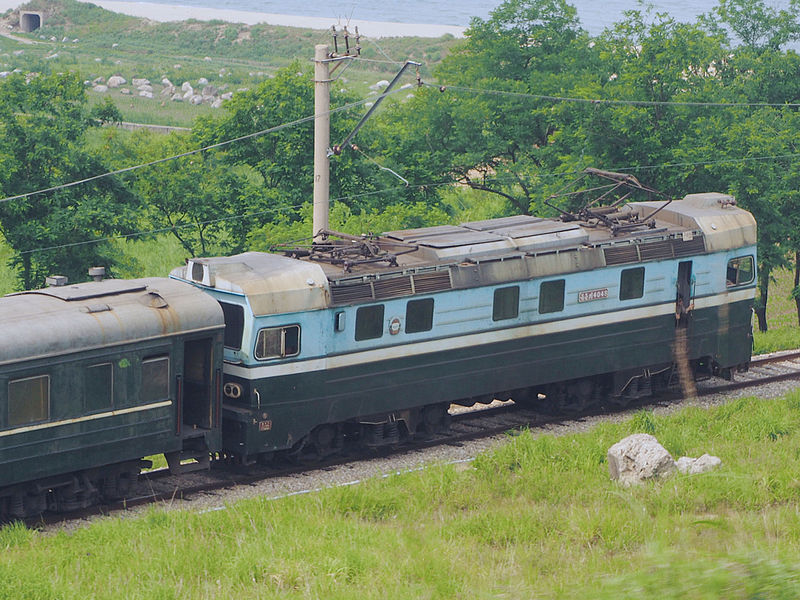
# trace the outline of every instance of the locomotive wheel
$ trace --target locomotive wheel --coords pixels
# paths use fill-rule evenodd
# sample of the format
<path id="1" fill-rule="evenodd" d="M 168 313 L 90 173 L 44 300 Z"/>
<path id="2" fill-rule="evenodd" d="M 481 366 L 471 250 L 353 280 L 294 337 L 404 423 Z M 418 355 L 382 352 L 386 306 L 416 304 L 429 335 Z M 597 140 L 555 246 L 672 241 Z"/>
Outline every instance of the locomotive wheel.
<path id="1" fill-rule="evenodd" d="M 322 459 L 337 453 L 343 448 L 343 435 L 340 427 L 334 424 L 323 424 L 314 429 L 311 435 L 311 443 L 318 459 Z"/>
<path id="2" fill-rule="evenodd" d="M 540 405 L 541 410 L 553 414 L 563 414 L 572 415 L 582 413 L 598 402 L 599 385 L 593 378 L 584 378 L 567 382 L 562 382 L 549 385 L 546 389 L 545 396 Z"/>

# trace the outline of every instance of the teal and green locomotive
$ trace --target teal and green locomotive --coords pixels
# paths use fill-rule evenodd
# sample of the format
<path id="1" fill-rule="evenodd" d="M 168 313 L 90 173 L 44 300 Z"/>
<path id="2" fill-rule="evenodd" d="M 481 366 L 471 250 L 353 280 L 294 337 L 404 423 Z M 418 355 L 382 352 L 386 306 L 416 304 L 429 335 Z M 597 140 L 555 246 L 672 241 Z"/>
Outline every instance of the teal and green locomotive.
<path id="1" fill-rule="evenodd" d="M 249 253 L 223 258 L 195 258 L 170 276 L 201 289 L 220 302 L 225 316 L 223 426 L 224 452 L 248 461 L 282 451 L 309 452 L 321 456 L 337 450 L 349 439 L 371 446 L 396 443 L 403 436 L 438 430 L 446 424 L 448 406 L 509 398 L 548 410 L 580 411 L 594 404 L 622 406 L 683 374 L 705 372 L 729 377 L 748 366 L 752 348 L 752 307 L 756 282 L 756 224 L 751 214 L 737 207 L 730 196 L 713 193 L 691 195 L 681 200 L 638 202 L 559 219 L 520 216 L 448 226 L 389 232 L 377 237 L 340 236 L 340 240 L 279 254 Z"/>
<path id="2" fill-rule="evenodd" d="M 164 453 L 173 471 L 209 466 L 209 458 L 228 457 L 245 464 L 280 454 L 325 456 L 352 442 L 371 447 L 394 444 L 405 437 L 431 433 L 447 427 L 449 405 L 511 399 L 549 411 L 581 411 L 593 405 L 622 406 L 675 380 L 703 372 L 729 377 L 748 366 L 752 349 L 752 308 L 756 283 L 756 223 L 727 195 L 708 192 L 669 202 L 653 201 L 603 207 L 551 219 L 522 216 L 364 236 L 332 236 L 305 249 L 190 260 L 167 279 L 110 280 L 24 292 L 0 298 L 0 518 L 24 517 L 46 510 L 69 510 L 105 498 L 124 497 L 146 456 Z"/>

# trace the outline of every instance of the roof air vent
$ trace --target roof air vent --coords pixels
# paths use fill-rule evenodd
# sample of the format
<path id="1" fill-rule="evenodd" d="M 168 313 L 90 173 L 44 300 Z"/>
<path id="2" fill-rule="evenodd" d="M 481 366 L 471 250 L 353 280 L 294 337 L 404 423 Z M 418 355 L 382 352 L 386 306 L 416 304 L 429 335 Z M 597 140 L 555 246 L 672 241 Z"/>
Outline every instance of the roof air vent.
<path id="1" fill-rule="evenodd" d="M 48 287 L 61 287 L 67 285 L 68 281 L 68 277 L 61 275 L 53 275 L 46 278 L 45 282 Z"/>

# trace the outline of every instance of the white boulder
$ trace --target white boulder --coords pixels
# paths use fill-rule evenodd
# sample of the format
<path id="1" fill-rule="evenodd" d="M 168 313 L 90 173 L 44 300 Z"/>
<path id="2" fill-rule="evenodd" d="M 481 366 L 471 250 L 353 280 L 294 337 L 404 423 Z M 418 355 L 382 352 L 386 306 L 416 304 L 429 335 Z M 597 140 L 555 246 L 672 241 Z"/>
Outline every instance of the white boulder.
<path id="1" fill-rule="evenodd" d="M 721 459 L 718 457 L 704 454 L 698 458 L 684 457 L 679 458 L 676 462 L 677 470 L 682 473 L 691 474 L 697 474 L 707 472 L 713 470 L 721 465 Z"/>
<path id="2" fill-rule="evenodd" d="M 139 91 L 139 96 L 142 97 L 152 99 L 153 95 L 152 91 L 147 91 L 141 90 L 143 91 Z"/>
<path id="3" fill-rule="evenodd" d="M 108 78 L 107 85 L 111 88 L 116 88 L 126 84 L 127 80 L 123 77 L 118 75 L 114 75 Z"/>
<path id="4" fill-rule="evenodd" d="M 180 89 L 184 92 L 193 91 L 193 87 L 188 81 L 184 81 Z"/>
<path id="5" fill-rule="evenodd" d="M 190 104 L 194 105 L 198 105 L 202 104 L 203 100 L 202 96 L 198 94 L 192 95 L 189 99 Z"/>
<path id="6" fill-rule="evenodd" d="M 648 434 L 634 434 L 623 439 L 609 448 L 607 455 L 610 475 L 613 480 L 617 480 L 623 485 L 628 486 L 638 484 L 649 479 L 661 478 L 671 474 L 676 470 L 675 462 L 667 450 L 660 444 L 656 438 Z"/>
<path id="7" fill-rule="evenodd" d="M 198 81 L 198 85 L 199 85 L 203 86 L 208 85 L 209 82 L 207 78 L 203 77 L 201 77 Z"/>
<path id="8" fill-rule="evenodd" d="M 131 84 L 136 87 L 143 85 L 150 85 L 150 81 L 148 79 L 144 78 L 133 78 Z"/>
<path id="9" fill-rule="evenodd" d="M 100 93 L 104 93 L 108 91 L 108 85 L 99 84 L 97 85 L 96 85 L 92 88 L 94 92 Z"/>

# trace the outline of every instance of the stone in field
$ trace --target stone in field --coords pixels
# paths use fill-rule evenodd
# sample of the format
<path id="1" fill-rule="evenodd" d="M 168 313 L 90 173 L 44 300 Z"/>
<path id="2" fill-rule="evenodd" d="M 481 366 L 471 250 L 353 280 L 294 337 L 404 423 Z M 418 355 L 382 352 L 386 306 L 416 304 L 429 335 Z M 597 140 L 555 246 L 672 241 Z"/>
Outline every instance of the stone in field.
<path id="1" fill-rule="evenodd" d="M 676 467 L 681 473 L 692 474 L 697 474 L 707 472 L 721 466 L 721 459 L 707 454 L 704 454 L 698 458 L 684 457 L 679 458 L 676 462 Z"/>
<path id="2" fill-rule="evenodd" d="M 118 75 L 114 75 L 108 78 L 107 85 L 111 88 L 116 88 L 127 83 L 127 80 L 123 77 Z"/>
<path id="3" fill-rule="evenodd" d="M 627 486 L 637 484 L 649 479 L 661 478 L 673 473 L 676 469 L 675 461 L 666 449 L 658 442 L 656 438 L 648 434 L 635 434 L 625 438 L 611 447 L 608 451 L 607 457 L 611 478 Z"/>

